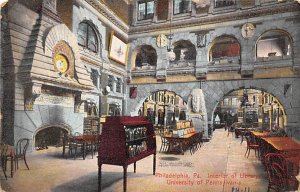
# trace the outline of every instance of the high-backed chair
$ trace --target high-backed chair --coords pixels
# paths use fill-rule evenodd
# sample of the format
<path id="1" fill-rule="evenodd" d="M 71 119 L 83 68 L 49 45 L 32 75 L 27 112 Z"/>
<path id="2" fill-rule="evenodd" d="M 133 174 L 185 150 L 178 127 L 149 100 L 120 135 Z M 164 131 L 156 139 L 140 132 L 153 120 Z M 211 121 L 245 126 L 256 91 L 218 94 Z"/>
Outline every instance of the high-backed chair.
<path id="1" fill-rule="evenodd" d="M 248 152 L 247 158 L 249 157 L 250 151 L 250 150 L 254 150 L 255 152 L 255 156 L 257 153 L 259 157 L 259 145 L 253 142 L 253 141 L 250 136 L 245 136 L 247 143 L 247 148 L 245 153 L 245 157 Z"/>
<path id="2" fill-rule="evenodd" d="M 14 159 L 15 157 L 16 168 L 18 169 L 19 162 L 18 164 L 18 162 L 23 159 L 28 170 L 29 170 L 29 169 L 26 159 L 26 155 L 29 144 L 29 139 L 25 138 L 21 138 L 23 139 L 18 140 L 16 147 L 16 153 Z"/>
<path id="3" fill-rule="evenodd" d="M 298 189 L 299 183 L 295 177 L 295 176 L 291 174 L 289 170 L 288 161 L 282 154 L 274 153 L 269 153 L 265 155 L 265 164 L 268 174 L 269 183 L 268 188 L 268 192 L 271 188 L 272 189 L 276 191 L 284 191 L 282 190 L 289 191 L 294 191 Z"/>

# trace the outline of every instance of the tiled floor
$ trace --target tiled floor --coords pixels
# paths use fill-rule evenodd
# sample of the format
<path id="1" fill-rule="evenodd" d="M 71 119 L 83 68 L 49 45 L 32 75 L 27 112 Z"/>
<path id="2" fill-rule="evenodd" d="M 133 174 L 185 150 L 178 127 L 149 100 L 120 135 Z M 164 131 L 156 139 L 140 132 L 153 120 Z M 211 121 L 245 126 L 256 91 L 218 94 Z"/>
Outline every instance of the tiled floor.
<path id="1" fill-rule="evenodd" d="M 188 150 L 184 155 L 171 155 L 160 153 L 157 154 L 157 167 L 156 176 L 152 175 L 152 156 L 137 162 L 137 173 L 133 173 L 133 164 L 128 167 L 128 179 L 127 186 L 128 192 L 173 192 L 177 191 L 202 192 L 231 192 L 233 185 L 242 189 L 250 187 L 251 192 L 265 192 L 268 184 L 266 173 L 261 163 L 255 156 L 253 151 L 251 151 L 249 158 L 244 157 L 246 146 L 246 141 L 240 146 L 240 139 L 235 138 L 230 133 L 229 137 L 223 129 L 219 129 L 214 132 L 212 140 L 203 144 L 205 145 L 194 154 L 192 156 Z M 26 169 L 25 165 L 21 162 L 20 167 L 13 178 L 8 178 L 7 182 L 0 171 L 0 179 L 2 188 L 6 191 L 23 192 L 46 192 L 50 191 L 59 192 L 88 192 L 97 191 L 97 162 L 96 158 L 92 159 L 89 155 L 85 161 L 80 158 L 75 160 L 71 159 L 65 159 L 61 157 L 61 148 L 51 148 L 47 150 L 37 151 L 28 156 L 28 162 L 31 170 Z M 103 165 L 102 191 L 107 192 L 123 191 L 123 168 L 118 166 Z M 157 136 L 158 150 L 160 146 L 160 138 Z"/>

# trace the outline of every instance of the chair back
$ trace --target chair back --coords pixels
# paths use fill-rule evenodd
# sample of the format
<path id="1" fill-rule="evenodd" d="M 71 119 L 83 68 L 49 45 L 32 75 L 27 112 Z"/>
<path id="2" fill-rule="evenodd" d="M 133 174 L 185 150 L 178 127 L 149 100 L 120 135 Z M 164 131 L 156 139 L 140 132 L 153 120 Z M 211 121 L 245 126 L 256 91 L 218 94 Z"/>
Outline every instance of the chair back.
<path id="1" fill-rule="evenodd" d="M 4 144 L 0 144 L 0 156 L 1 158 L 5 156 L 6 154 L 8 149 L 8 145 Z"/>
<path id="2" fill-rule="evenodd" d="M 168 142 L 166 138 L 164 138 L 164 136 L 161 132 L 160 134 L 161 142 L 163 143 L 167 143 Z"/>
<path id="3" fill-rule="evenodd" d="M 21 138 L 23 139 L 18 140 L 16 148 L 16 155 L 19 156 L 25 156 L 29 145 L 29 139 L 25 138 Z"/>
<path id="4" fill-rule="evenodd" d="M 250 146 L 252 144 L 251 139 L 251 137 L 249 136 L 245 136 L 247 144 L 247 146 Z"/>
<path id="5" fill-rule="evenodd" d="M 270 178 L 272 183 L 273 182 L 276 183 L 277 187 L 282 190 L 287 189 L 287 179 L 285 171 L 283 167 L 281 167 L 281 165 L 275 162 L 274 163 L 272 163 L 271 167 L 273 173 L 275 173 L 270 176 L 273 178 Z"/>
<path id="6" fill-rule="evenodd" d="M 283 170 L 285 174 L 286 177 L 288 174 L 288 164 L 286 159 L 282 154 L 274 153 L 268 153 L 265 157 L 265 161 L 267 168 L 268 166 L 270 167 L 275 163 L 279 165 Z"/>

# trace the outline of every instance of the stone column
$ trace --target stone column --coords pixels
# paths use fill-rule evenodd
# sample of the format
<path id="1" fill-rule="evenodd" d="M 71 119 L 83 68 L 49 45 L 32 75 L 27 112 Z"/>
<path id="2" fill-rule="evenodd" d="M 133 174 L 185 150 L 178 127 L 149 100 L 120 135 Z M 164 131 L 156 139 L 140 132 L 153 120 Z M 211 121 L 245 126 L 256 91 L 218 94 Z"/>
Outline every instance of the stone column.
<path id="1" fill-rule="evenodd" d="M 2 65 L 2 49 L 1 47 L 3 46 L 0 46 L 0 144 L 2 141 L 2 131 L 3 133 L 2 125 L 3 117 L 2 112 L 3 96 L 3 82 Z M 8 1 L 5 1 L 1 3 L 0 12 L 0 35 L 1 39 L 3 39 L 2 34 L 2 28 L 1 24 L 2 14 L 2 7 L 4 7 L 7 2 Z"/>
<path id="2" fill-rule="evenodd" d="M 137 0 L 134 4 L 133 2 L 133 14 L 132 19 L 133 17 L 132 25 L 135 26 L 137 22 L 138 14 L 137 15 L 138 11 L 138 2 Z"/>
<path id="3" fill-rule="evenodd" d="M 153 9 L 154 13 L 154 14 L 152 22 L 156 23 L 157 21 L 157 0 L 154 0 L 154 11 Z"/>

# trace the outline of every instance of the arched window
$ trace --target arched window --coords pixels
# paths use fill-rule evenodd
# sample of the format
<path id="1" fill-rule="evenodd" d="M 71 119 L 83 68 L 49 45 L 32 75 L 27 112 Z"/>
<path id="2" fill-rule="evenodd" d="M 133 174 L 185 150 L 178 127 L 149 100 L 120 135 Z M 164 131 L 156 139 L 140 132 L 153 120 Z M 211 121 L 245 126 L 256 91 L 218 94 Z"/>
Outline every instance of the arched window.
<path id="1" fill-rule="evenodd" d="M 259 39 L 257 43 L 257 57 L 259 61 L 262 58 L 268 58 L 268 60 L 272 59 L 273 58 L 282 58 L 282 59 L 290 57 L 292 52 L 291 47 L 291 41 L 287 33 L 283 31 L 277 30 L 272 30 L 263 34 Z"/>
<path id="2" fill-rule="evenodd" d="M 213 64 L 220 64 L 225 63 L 223 64 L 234 63 L 240 63 L 240 46 L 239 42 L 233 37 L 224 35 L 219 37 L 218 37 L 214 40 L 211 48 L 209 52 L 209 58 L 210 62 L 213 62 Z"/>
<path id="3" fill-rule="evenodd" d="M 175 53 L 175 57 L 176 56 L 174 61 L 170 61 L 170 67 L 183 67 L 188 66 L 195 65 L 196 61 L 196 57 L 197 53 L 196 50 L 195 45 L 190 42 L 191 41 L 184 40 L 180 40 L 176 42 L 174 42 L 174 48 L 173 52 Z"/>
<path id="4" fill-rule="evenodd" d="M 148 68 L 150 66 L 156 66 L 157 62 L 157 55 L 156 51 L 152 46 L 148 45 L 143 45 L 137 49 L 137 55 L 135 61 L 135 66 L 137 67 Z"/>
<path id="5" fill-rule="evenodd" d="M 79 45 L 84 47 L 94 52 L 97 52 L 98 50 L 98 41 L 96 33 L 92 26 L 86 22 L 83 22 L 79 24 L 78 35 L 78 43 Z"/>

